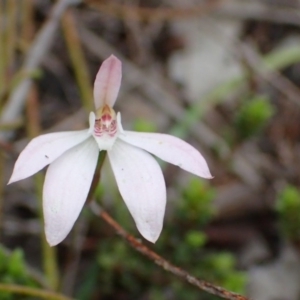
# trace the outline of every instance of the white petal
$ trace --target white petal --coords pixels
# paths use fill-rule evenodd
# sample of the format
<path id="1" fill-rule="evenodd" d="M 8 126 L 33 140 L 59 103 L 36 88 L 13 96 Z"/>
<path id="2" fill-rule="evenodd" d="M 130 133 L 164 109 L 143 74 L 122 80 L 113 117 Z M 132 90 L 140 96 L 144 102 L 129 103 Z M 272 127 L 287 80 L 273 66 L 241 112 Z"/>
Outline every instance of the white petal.
<path id="1" fill-rule="evenodd" d="M 98 144 L 99 150 L 103 150 L 107 151 L 111 150 L 117 138 L 117 136 L 116 135 L 112 137 L 106 134 L 102 135 L 104 136 L 98 137 L 94 136 L 94 138 L 97 144 Z"/>
<path id="2" fill-rule="evenodd" d="M 34 174 L 39 171 L 47 165 L 51 163 L 66 151 L 82 142 L 90 136 L 87 129 L 82 131 L 64 132 L 56 133 L 52 133 L 39 136 L 33 139 L 25 148 L 20 154 L 15 164 L 13 172 L 8 184 L 24 179 Z"/>
<path id="3" fill-rule="evenodd" d="M 97 74 L 94 84 L 94 101 L 96 110 L 105 105 L 106 104 L 113 108 L 114 104 L 118 95 L 121 83 L 122 73 L 122 68 L 121 61 L 113 55 L 112 55 L 103 62 Z"/>
<path id="4" fill-rule="evenodd" d="M 70 231 L 80 212 L 86 200 L 91 184 L 98 158 L 99 150 L 92 137 L 86 141 L 69 150 L 51 164 L 48 169 L 46 174 L 43 192 L 43 206 L 46 238 L 49 244 L 53 246 L 61 242 L 67 235 Z"/>
<path id="5" fill-rule="evenodd" d="M 201 177 L 208 178 L 212 178 L 207 164 L 205 160 L 201 154 L 192 146 L 186 142 L 176 137 L 169 135 L 165 134 L 149 133 L 144 133 L 125 131 L 119 135 L 119 138 L 126 142 L 135 146 L 143 149 L 155 155 L 161 159 L 165 161 L 180 167 L 185 170 Z"/>
<path id="6" fill-rule="evenodd" d="M 162 229 L 166 202 L 166 188 L 162 172 L 159 165 L 151 155 L 144 151 L 121 141 L 117 140 L 112 150 L 108 152 L 109 159 L 116 179 L 119 190 L 135 222 L 138 229 L 144 238 L 154 243 L 158 238 Z"/>
<path id="7" fill-rule="evenodd" d="M 124 131 L 123 126 L 122 128 L 121 118 L 121 114 L 119 111 L 117 114 L 117 122 L 118 134 L 121 133 L 125 132 Z"/>
<path id="8" fill-rule="evenodd" d="M 89 133 L 91 134 L 93 133 L 96 119 L 95 113 L 94 112 L 90 112 L 89 117 Z"/>

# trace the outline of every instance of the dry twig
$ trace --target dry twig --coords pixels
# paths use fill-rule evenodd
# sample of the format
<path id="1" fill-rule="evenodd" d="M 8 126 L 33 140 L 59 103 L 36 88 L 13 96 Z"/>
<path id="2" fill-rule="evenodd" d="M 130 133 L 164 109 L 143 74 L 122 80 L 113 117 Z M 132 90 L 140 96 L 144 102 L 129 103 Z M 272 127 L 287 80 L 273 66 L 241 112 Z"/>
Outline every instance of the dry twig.
<path id="1" fill-rule="evenodd" d="M 169 20 L 196 17 L 209 13 L 225 2 L 227 0 L 209 0 L 202 4 L 189 7 L 170 7 L 172 8 L 164 7 L 154 8 L 146 7 L 142 7 L 134 5 L 123 4 L 113 3 L 111 0 L 108 4 L 98 0 L 86 0 L 85 3 L 105 13 L 116 17 L 123 18 L 129 18 L 142 21 L 151 21 L 153 22 Z"/>
<path id="2" fill-rule="evenodd" d="M 94 202 L 92 202 L 91 207 L 94 213 L 99 216 L 107 223 L 122 237 L 136 250 L 148 258 L 156 264 L 161 267 L 165 270 L 169 272 L 202 290 L 210 294 L 221 297 L 221 298 L 231 300 L 249 300 L 247 297 L 231 292 L 213 284 L 197 278 L 191 275 L 186 271 L 172 264 L 140 242 L 133 236 L 126 232 L 124 228 L 119 224 L 106 212 L 99 206 Z"/>

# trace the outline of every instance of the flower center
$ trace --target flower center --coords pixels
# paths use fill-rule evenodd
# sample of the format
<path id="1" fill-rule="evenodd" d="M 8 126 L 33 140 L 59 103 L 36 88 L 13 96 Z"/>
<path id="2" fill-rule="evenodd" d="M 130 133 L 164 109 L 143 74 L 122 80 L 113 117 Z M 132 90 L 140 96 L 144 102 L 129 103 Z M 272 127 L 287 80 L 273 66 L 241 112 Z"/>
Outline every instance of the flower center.
<path id="1" fill-rule="evenodd" d="M 112 149 L 114 143 L 118 136 L 119 132 L 122 128 L 119 121 L 118 121 L 120 117 L 118 118 L 114 110 L 108 105 L 104 105 L 104 106 L 97 110 L 96 113 L 91 115 L 95 116 L 90 119 L 93 132 L 93 136 L 98 145 L 100 150 L 105 150 L 107 151 Z"/>
<path id="2" fill-rule="evenodd" d="M 117 127 L 116 114 L 114 110 L 110 107 L 108 105 L 104 105 L 103 107 L 97 110 L 96 114 L 96 118 L 94 128 L 94 136 L 97 137 L 102 137 L 103 135 L 107 135 L 111 137 L 115 136 L 117 132 Z"/>

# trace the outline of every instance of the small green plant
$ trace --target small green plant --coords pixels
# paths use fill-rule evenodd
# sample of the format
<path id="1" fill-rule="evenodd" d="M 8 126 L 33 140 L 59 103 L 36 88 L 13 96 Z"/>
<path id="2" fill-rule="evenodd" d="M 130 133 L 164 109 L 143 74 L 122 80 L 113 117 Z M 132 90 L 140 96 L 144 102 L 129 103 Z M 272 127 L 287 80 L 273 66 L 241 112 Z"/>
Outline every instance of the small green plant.
<path id="1" fill-rule="evenodd" d="M 240 138 L 244 139 L 248 138 L 261 131 L 273 115 L 274 113 L 274 109 L 269 100 L 266 96 L 257 95 L 252 98 L 244 102 L 235 117 L 234 122 L 237 132 Z"/>
<path id="2" fill-rule="evenodd" d="M 4 249 L 0 247 L 0 282 L 6 284 L 17 284 L 25 286 L 33 287 L 37 287 L 37 285 L 30 276 L 27 271 L 22 250 L 18 249 L 14 250 L 9 256 Z M 0 300 L 10 300 L 33 299 L 22 295 L 17 295 L 13 293 L 1 291 L 0 296 Z"/>
<path id="3" fill-rule="evenodd" d="M 203 181 L 201 181 L 197 178 L 193 178 L 188 184 L 186 188 L 182 192 L 182 200 L 178 204 L 178 216 L 181 218 L 183 223 L 186 220 L 191 221 L 202 226 L 206 224 L 213 217 L 214 213 L 212 206 L 212 201 L 215 196 L 215 190 L 208 185 Z"/>
<path id="4" fill-rule="evenodd" d="M 279 214 L 279 219 L 281 228 L 286 237 L 292 240 L 300 240 L 300 191 L 295 187 L 291 185 L 288 185 L 279 193 L 276 204 L 276 209 Z"/>

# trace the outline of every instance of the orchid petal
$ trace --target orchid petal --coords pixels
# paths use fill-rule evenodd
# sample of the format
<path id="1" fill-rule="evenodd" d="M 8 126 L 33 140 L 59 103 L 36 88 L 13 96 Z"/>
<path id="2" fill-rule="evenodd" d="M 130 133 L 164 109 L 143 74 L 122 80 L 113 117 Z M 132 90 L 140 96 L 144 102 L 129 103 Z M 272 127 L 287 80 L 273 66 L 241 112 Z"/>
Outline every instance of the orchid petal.
<path id="1" fill-rule="evenodd" d="M 135 222 L 138 229 L 144 238 L 154 243 L 158 238 L 162 230 L 166 201 L 166 190 L 164 178 L 160 167 L 156 161 L 151 155 L 144 151 L 121 141 L 117 140 L 112 150 L 108 152 L 109 160 L 115 176 L 119 190 Z"/>
<path id="2" fill-rule="evenodd" d="M 112 55 L 104 61 L 101 66 L 96 76 L 94 84 L 94 101 L 96 110 L 102 107 L 106 104 L 113 108 L 114 104 L 118 95 L 121 83 L 122 73 L 122 68 L 121 61 L 113 55 Z"/>
<path id="3" fill-rule="evenodd" d="M 201 154 L 194 147 L 182 140 L 176 137 L 167 134 L 147 133 L 134 132 L 128 131 L 124 131 L 123 134 L 119 134 L 119 138 L 128 143 L 135 146 L 143 149 L 153 154 L 163 160 L 167 162 L 175 165 L 198 176 L 206 178 L 212 178 L 207 164 L 205 160 Z"/>
<path id="4" fill-rule="evenodd" d="M 90 112 L 89 117 L 89 134 L 92 134 L 93 133 L 96 119 L 96 116 L 94 112 Z"/>
<path id="5" fill-rule="evenodd" d="M 123 133 L 124 131 L 123 126 L 122 128 L 121 118 L 121 114 L 119 111 L 117 114 L 117 119 L 116 117 L 117 121 L 117 125 L 118 131 L 119 133 Z"/>
<path id="6" fill-rule="evenodd" d="M 34 174 L 39 171 L 47 165 L 51 163 L 66 151 L 82 142 L 90 136 L 88 130 L 81 130 L 83 131 L 64 132 L 56 133 L 52 133 L 39 136 L 33 139 L 25 148 L 20 154 L 14 168 L 13 173 L 9 181 L 9 184 L 23 179 L 28 177 Z"/>
<path id="7" fill-rule="evenodd" d="M 44 213 L 46 238 L 49 244 L 53 246 L 61 242 L 67 236 L 76 220 L 84 204 L 88 194 L 96 167 L 99 150 L 95 141 L 91 138 L 86 141 L 69 150 L 51 164 L 47 171 L 43 191 L 43 209 Z"/>

